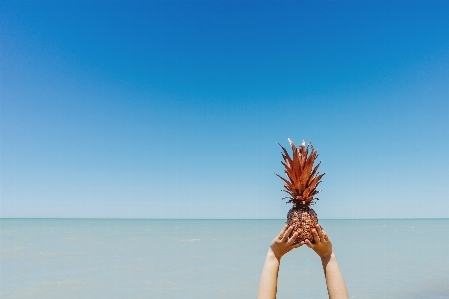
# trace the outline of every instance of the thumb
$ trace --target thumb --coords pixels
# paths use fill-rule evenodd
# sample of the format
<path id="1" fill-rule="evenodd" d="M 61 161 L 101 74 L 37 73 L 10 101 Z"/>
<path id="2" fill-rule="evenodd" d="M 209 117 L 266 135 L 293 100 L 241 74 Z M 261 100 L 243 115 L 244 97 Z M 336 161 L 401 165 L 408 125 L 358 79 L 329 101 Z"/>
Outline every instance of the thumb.
<path id="1" fill-rule="evenodd" d="M 305 243 L 309 248 L 313 248 L 315 246 L 307 239 L 306 238 Z"/>

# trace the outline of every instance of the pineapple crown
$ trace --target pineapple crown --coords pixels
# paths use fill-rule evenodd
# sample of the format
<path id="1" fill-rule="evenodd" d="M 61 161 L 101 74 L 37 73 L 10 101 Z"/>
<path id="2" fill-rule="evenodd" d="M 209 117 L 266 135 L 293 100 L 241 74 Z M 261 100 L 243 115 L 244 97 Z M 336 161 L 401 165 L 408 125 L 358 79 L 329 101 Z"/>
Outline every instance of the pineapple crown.
<path id="1" fill-rule="evenodd" d="M 290 157 L 286 149 L 278 143 L 281 147 L 283 151 L 282 156 L 285 161 L 280 161 L 286 169 L 284 171 L 288 178 L 287 180 L 278 174 L 275 174 L 285 182 L 283 191 L 289 194 L 290 196 L 281 199 L 289 199 L 288 203 L 292 203 L 296 206 L 310 206 L 316 198 L 314 196 L 322 191 L 317 189 L 321 178 L 324 174 L 320 174 L 317 171 L 321 163 L 320 161 L 313 169 L 314 161 L 318 157 L 317 150 L 315 150 L 310 142 L 306 147 L 304 140 L 298 149 L 290 139 L 288 139 L 293 151 L 293 158 Z M 311 153 L 308 155 L 310 145 L 311 149 Z"/>

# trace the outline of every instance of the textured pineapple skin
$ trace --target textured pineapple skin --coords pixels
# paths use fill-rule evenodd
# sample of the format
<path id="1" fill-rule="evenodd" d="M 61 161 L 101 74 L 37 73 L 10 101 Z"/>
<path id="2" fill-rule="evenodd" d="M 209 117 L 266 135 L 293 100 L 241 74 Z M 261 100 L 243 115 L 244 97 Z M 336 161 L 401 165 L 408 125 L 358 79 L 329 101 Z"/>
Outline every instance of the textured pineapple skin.
<path id="1" fill-rule="evenodd" d="M 289 237 L 291 237 L 294 232 L 298 232 L 298 236 L 295 243 L 299 243 L 308 239 L 314 244 L 312 230 L 318 223 L 317 215 L 314 210 L 308 207 L 295 207 L 290 209 L 287 215 L 287 220 L 286 225 L 294 227 Z"/>

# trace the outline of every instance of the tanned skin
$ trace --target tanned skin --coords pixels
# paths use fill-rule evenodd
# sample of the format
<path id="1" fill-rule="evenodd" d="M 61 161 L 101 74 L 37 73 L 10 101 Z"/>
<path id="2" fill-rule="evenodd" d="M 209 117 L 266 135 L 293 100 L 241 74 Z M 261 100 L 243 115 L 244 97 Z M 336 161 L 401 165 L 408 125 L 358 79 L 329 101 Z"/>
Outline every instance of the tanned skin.
<path id="1" fill-rule="evenodd" d="M 275 299 L 277 290 L 277 281 L 279 268 L 282 256 L 292 250 L 305 244 L 316 252 L 321 259 L 326 281 L 329 297 L 331 299 L 349 299 L 348 293 L 334 253 L 332 249 L 332 244 L 326 232 L 318 225 L 313 230 L 314 244 L 308 240 L 300 243 L 294 244 L 298 233 L 294 233 L 289 239 L 288 237 L 293 229 L 293 227 L 285 226 L 277 237 L 271 243 L 264 264 L 258 290 L 257 299 Z"/>

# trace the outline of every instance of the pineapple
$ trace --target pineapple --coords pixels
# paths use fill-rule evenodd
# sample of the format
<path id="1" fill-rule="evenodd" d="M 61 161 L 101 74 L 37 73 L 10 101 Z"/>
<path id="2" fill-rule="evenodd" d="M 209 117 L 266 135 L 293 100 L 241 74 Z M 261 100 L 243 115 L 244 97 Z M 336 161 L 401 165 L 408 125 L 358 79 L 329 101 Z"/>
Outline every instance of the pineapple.
<path id="1" fill-rule="evenodd" d="M 313 237 L 312 230 L 318 223 L 317 213 L 310 207 L 318 198 L 313 197 L 322 191 L 317 189 L 321 178 L 324 174 L 319 174 L 317 171 L 321 163 L 320 161 L 313 169 L 314 161 L 318 156 L 317 152 L 310 143 L 306 146 L 304 140 L 298 149 L 292 141 L 288 139 L 293 151 L 293 160 L 289 155 L 286 149 L 280 145 L 283 151 L 282 157 L 285 160 L 281 162 L 285 168 L 285 172 L 287 179 L 277 174 L 285 183 L 283 191 L 290 195 L 281 199 L 289 199 L 286 203 L 293 203 L 293 207 L 289 211 L 287 215 L 287 225 L 294 227 L 290 236 L 296 231 L 298 235 L 295 243 L 301 242 L 308 239 L 313 243 Z M 312 152 L 308 155 L 310 145 Z"/>

